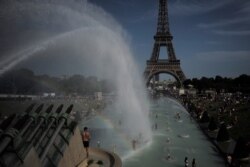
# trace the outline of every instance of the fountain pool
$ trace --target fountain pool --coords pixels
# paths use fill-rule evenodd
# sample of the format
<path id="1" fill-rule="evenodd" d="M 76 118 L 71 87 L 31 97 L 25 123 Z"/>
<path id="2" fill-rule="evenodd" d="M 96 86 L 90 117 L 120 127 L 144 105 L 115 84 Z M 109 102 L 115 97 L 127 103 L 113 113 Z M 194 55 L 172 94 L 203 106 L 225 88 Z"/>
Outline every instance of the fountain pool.
<path id="1" fill-rule="evenodd" d="M 201 167 L 215 166 L 217 167 L 224 166 L 224 162 L 217 152 L 213 145 L 207 139 L 200 130 L 195 121 L 191 120 L 189 115 L 186 111 L 180 104 L 173 100 L 168 98 L 164 98 L 152 103 L 151 106 L 151 110 L 149 116 L 151 121 L 153 132 L 153 137 L 152 142 L 148 142 L 143 139 L 143 134 L 139 134 L 134 138 L 139 142 L 137 142 L 139 149 L 133 149 L 132 139 L 125 135 L 122 131 L 122 123 L 119 122 L 119 116 L 116 116 L 111 117 L 112 110 L 109 114 L 104 116 L 103 114 L 95 116 L 87 121 L 82 122 L 81 126 L 87 126 L 91 129 L 92 137 L 91 146 L 95 147 L 99 144 L 100 147 L 111 151 L 115 151 L 122 158 L 124 167 L 150 167 L 154 166 L 159 167 L 164 166 L 173 167 L 184 166 L 184 158 L 188 157 L 190 167 L 194 157 L 198 166 Z M 180 115 L 180 119 L 175 118 L 177 113 Z M 139 146 L 143 145 L 143 147 Z"/>

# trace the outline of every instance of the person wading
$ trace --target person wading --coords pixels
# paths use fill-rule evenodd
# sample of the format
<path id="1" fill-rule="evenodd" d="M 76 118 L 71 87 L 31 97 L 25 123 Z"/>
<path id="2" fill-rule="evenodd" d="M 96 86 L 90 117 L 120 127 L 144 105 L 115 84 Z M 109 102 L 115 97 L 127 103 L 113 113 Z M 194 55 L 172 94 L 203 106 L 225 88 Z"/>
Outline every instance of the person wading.
<path id="1" fill-rule="evenodd" d="M 184 162 L 185 163 L 185 167 L 188 167 L 188 158 L 186 156 Z"/>
<path id="2" fill-rule="evenodd" d="M 84 130 L 82 134 L 83 144 L 86 151 L 87 157 L 88 159 L 89 154 L 88 147 L 89 149 L 90 135 L 90 134 L 87 127 L 84 127 Z"/>
<path id="3" fill-rule="evenodd" d="M 192 165 L 192 167 L 196 167 L 196 163 L 195 158 L 193 158 Z"/>

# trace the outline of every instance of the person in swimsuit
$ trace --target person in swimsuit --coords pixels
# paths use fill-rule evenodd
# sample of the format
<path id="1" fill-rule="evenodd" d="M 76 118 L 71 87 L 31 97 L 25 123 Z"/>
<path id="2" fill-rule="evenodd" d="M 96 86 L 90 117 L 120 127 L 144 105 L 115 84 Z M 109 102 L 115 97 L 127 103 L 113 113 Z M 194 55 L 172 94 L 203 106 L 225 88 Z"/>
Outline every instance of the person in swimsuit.
<path id="1" fill-rule="evenodd" d="M 184 162 L 185 163 L 185 167 L 188 167 L 188 158 L 186 156 Z"/>
<path id="2" fill-rule="evenodd" d="M 133 139 L 131 142 L 132 142 L 132 146 L 133 150 L 136 150 L 136 143 L 137 141 Z"/>
<path id="3" fill-rule="evenodd" d="M 192 167 L 196 167 L 196 163 L 195 158 L 193 158 L 192 165 Z"/>
<path id="4" fill-rule="evenodd" d="M 82 134 L 83 144 L 86 151 L 87 157 L 88 159 L 89 153 L 88 151 L 90 139 L 90 134 L 87 127 L 84 127 L 84 130 Z"/>

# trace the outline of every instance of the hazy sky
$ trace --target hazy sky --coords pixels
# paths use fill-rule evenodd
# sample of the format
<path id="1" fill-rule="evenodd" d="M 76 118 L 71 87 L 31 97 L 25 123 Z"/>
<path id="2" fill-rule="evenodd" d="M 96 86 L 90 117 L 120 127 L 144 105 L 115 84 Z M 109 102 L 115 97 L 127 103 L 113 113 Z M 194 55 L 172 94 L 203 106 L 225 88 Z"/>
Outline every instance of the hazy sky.
<path id="1" fill-rule="evenodd" d="M 188 78 L 206 76 L 208 77 L 218 75 L 234 77 L 244 73 L 250 75 L 250 0 L 169 0 L 169 8 L 170 30 L 174 37 L 173 42 L 177 58 L 181 60 L 181 67 Z M 90 0 L 88 1 L 102 8 L 113 16 L 117 22 L 121 25 L 126 32 L 129 43 L 135 59 L 141 73 L 143 73 L 146 64 L 146 60 L 150 58 L 152 51 L 154 42 L 153 37 L 156 31 L 158 8 L 158 0 Z M 40 40 L 47 37 L 48 33 L 45 35 L 42 34 L 29 36 L 29 32 L 33 32 L 32 28 L 46 28 L 46 26 L 38 21 L 33 21 L 33 26 L 29 29 L 26 28 L 24 33 L 21 29 L 15 30 L 15 33 L 10 33 L 13 28 L 22 25 L 28 24 L 29 18 L 23 17 L 21 23 L 18 18 L 23 16 L 8 14 L 8 18 L 6 15 L 10 9 L 3 5 L 6 0 L 0 2 L 0 53 L 2 57 L 13 53 L 13 48 L 18 50 L 22 45 L 15 43 L 22 43 L 23 38 L 27 38 L 27 43 L 33 43 L 31 39 L 36 38 Z M 26 67 L 33 68 L 36 72 L 40 73 L 63 74 L 58 70 L 52 69 L 50 71 L 42 64 L 52 60 L 44 58 L 40 60 L 34 59 L 22 63 L 17 67 Z M 57 31 L 61 30 L 59 25 L 68 23 L 62 19 L 61 24 L 58 20 L 55 24 L 56 30 L 50 26 L 50 32 Z M 13 10 L 25 11 L 13 5 Z M 32 0 L 23 0 L 27 2 Z M 163 51 L 162 56 L 165 52 Z"/>
<path id="2" fill-rule="evenodd" d="M 250 74 L 250 0 L 169 0 L 169 7 L 170 31 L 174 37 L 173 42 L 176 54 L 181 61 L 181 65 L 185 73 L 189 77 L 212 76 L 218 75 L 229 76 L 236 76 L 243 73 Z M 97 0 L 90 1 L 101 6 L 115 17 L 125 28 L 131 35 L 131 41 L 135 54 L 136 59 L 139 64 L 141 69 L 145 69 L 145 60 L 150 58 L 153 47 L 153 36 L 156 31 L 158 4 L 157 0 Z"/>

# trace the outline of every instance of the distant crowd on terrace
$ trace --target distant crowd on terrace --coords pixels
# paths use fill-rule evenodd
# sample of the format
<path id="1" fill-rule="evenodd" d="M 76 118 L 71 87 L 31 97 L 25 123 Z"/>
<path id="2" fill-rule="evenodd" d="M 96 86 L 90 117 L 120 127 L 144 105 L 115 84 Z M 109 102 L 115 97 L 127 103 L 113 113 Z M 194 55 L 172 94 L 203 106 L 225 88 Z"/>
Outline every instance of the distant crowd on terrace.
<path id="1" fill-rule="evenodd" d="M 250 155 L 250 126 L 249 122 L 250 118 L 250 96 L 239 92 L 235 93 L 218 93 L 210 91 L 206 93 L 194 95 L 187 94 L 183 96 L 179 97 L 187 109 L 190 113 L 191 119 L 196 119 L 203 131 L 211 140 L 215 144 L 222 154 L 226 157 L 227 165 L 233 167 L 237 167 L 243 164 L 249 165 Z"/>

